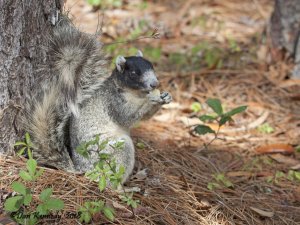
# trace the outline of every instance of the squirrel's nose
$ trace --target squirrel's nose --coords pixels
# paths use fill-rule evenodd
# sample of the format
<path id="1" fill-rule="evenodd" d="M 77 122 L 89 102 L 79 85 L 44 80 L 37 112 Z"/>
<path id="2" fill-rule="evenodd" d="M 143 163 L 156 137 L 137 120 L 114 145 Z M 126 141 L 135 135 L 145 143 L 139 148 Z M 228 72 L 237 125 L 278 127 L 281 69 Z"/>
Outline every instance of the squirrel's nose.
<path id="1" fill-rule="evenodd" d="M 157 87 L 158 87 L 159 83 L 158 81 L 153 81 L 150 85 L 152 89 L 153 87 L 153 89 Z"/>

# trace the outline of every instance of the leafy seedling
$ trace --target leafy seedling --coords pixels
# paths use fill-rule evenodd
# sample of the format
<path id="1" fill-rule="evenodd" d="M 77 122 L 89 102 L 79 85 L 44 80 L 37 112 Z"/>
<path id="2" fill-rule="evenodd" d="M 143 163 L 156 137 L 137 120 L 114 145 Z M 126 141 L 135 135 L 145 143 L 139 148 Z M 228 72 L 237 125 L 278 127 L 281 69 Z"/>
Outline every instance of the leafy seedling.
<path id="1" fill-rule="evenodd" d="M 25 135 L 25 140 L 23 141 L 18 141 L 13 145 L 16 147 L 20 147 L 20 148 L 17 153 L 20 156 L 24 154 L 27 149 L 27 152 L 31 150 L 33 148 L 33 144 L 31 140 L 30 136 L 28 132 L 26 132 Z"/>
<path id="2" fill-rule="evenodd" d="M 207 99 L 206 104 L 212 109 L 215 114 L 213 115 L 208 115 L 206 114 L 199 117 L 200 121 L 205 122 L 203 123 L 213 121 L 217 122 L 218 126 L 217 132 L 210 127 L 206 125 L 200 124 L 202 125 L 197 125 L 194 129 L 196 133 L 200 135 L 204 135 L 208 133 L 210 133 L 214 134 L 214 138 L 207 144 L 203 145 L 206 149 L 214 140 L 218 139 L 218 135 L 221 127 L 225 124 L 230 121 L 233 121 L 232 117 L 237 114 L 244 112 L 247 108 L 247 106 L 242 106 L 232 109 L 231 111 L 225 112 L 220 100 L 218 99 Z"/>
<path id="3" fill-rule="evenodd" d="M 89 179 L 98 183 L 98 187 L 101 192 L 105 190 L 108 185 L 114 189 L 123 188 L 123 194 L 126 199 L 126 203 L 133 208 L 133 207 L 137 205 L 137 201 L 133 200 L 131 195 L 127 195 L 122 185 L 122 181 L 124 176 L 125 171 L 125 167 L 122 165 L 118 165 L 112 153 L 107 153 L 107 149 L 113 149 L 115 151 L 122 151 L 125 144 L 124 140 L 100 140 L 100 136 L 98 134 L 95 138 L 90 141 L 86 142 L 80 144 L 76 150 L 77 152 L 85 157 L 89 158 L 92 152 L 98 156 L 98 161 L 95 162 L 93 169 L 85 174 Z M 79 208 L 81 222 L 89 223 L 94 215 L 101 212 L 105 217 L 111 221 L 115 220 L 114 219 L 114 214 L 115 214 L 113 209 L 105 206 L 105 202 L 101 200 L 94 202 L 85 202 L 83 206 Z"/>

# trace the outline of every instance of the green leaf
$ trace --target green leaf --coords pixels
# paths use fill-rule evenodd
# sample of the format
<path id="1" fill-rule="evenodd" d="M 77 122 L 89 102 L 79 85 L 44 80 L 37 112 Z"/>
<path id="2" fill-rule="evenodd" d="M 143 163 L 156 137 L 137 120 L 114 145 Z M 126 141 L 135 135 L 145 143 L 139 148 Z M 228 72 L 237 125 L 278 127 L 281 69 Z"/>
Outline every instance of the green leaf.
<path id="1" fill-rule="evenodd" d="M 60 210 L 64 208 L 64 203 L 61 199 L 51 198 L 49 199 L 44 203 L 47 208 L 47 209 L 54 210 Z"/>
<path id="2" fill-rule="evenodd" d="M 12 183 L 12 188 L 14 191 L 19 193 L 25 196 L 26 194 L 26 188 L 23 183 L 17 182 L 16 181 Z"/>
<path id="3" fill-rule="evenodd" d="M 219 115 L 222 115 L 223 113 L 223 109 L 221 103 L 219 99 L 208 99 L 206 102 L 209 107 L 213 109 L 213 111 Z"/>
<path id="4" fill-rule="evenodd" d="M 28 181 L 32 181 L 33 179 L 30 174 L 23 170 L 22 169 L 19 173 L 19 175 L 23 180 Z"/>
<path id="5" fill-rule="evenodd" d="M 39 195 L 40 200 L 44 202 L 48 200 L 52 194 L 53 190 L 52 188 L 48 188 L 44 190 L 43 190 L 40 195 L 40 197 Z"/>
<path id="6" fill-rule="evenodd" d="M 30 194 L 28 194 L 24 196 L 24 205 L 29 206 L 32 200 L 32 195 Z"/>
<path id="7" fill-rule="evenodd" d="M 201 104 L 198 102 L 193 102 L 191 106 L 192 111 L 196 113 L 200 111 L 202 108 Z"/>
<path id="8" fill-rule="evenodd" d="M 113 145 L 115 149 L 122 150 L 124 148 L 125 142 L 124 140 L 119 140 Z"/>
<path id="9" fill-rule="evenodd" d="M 31 158 L 27 161 L 26 166 L 26 167 L 30 175 L 31 176 L 33 177 L 35 175 L 37 164 L 36 160 L 35 160 Z"/>
<path id="10" fill-rule="evenodd" d="M 134 207 L 132 208 L 137 208 L 138 203 L 136 203 L 138 202 L 132 199 L 130 199 L 129 206 Z"/>
<path id="11" fill-rule="evenodd" d="M 23 203 L 24 197 L 19 195 L 17 196 L 11 197 L 6 200 L 4 204 L 4 209 L 9 212 L 14 212 L 18 211 L 21 206 Z"/>
<path id="12" fill-rule="evenodd" d="M 24 142 L 18 141 L 13 145 L 16 146 L 26 146 L 26 143 Z"/>
<path id="13" fill-rule="evenodd" d="M 30 147 L 29 149 L 27 145 L 27 152 L 29 159 L 33 159 L 32 152 L 30 149 Z"/>
<path id="14" fill-rule="evenodd" d="M 300 172 L 296 171 L 294 171 L 294 175 L 297 180 L 300 181 Z"/>
<path id="15" fill-rule="evenodd" d="M 35 179 L 39 177 L 43 174 L 44 170 L 44 168 L 40 168 L 42 169 L 39 169 L 36 173 L 34 177 Z"/>
<path id="16" fill-rule="evenodd" d="M 115 220 L 114 219 L 114 210 L 112 208 L 108 207 L 104 207 L 103 210 L 103 212 L 106 217 L 107 218 L 111 221 Z"/>
<path id="17" fill-rule="evenodd" d="M 50 212 L 49 211 L 46 206 L 45 203 L 41 203 L 43 204 L 39 204 L 36 209 L 36 210 L 39 214 L 40 215 L 46 215 Z"/>
<path id="18" fill-rule="evenodd" d="M 89 223 L 91 220 L 91 214 L 89 212 L 85 212 L 81 214 L 80 221 L 82 222 Z"/>
<path id="19" fill-rule="evenodd" d="M 234 187 L 233 183 L 226 178 L 223 180 L 222 181 L 225 187 L 229 188 L 230 187 Z"/>
<path id="20" fill-rule="evenodd" d="M 89 171 L 87 172 L 86 172 L 85 176 L 89 178 L 90 180 L 94 181 L 98 179 L 99 175 L 100 174 L 93 171 Z"/>
<path id="21" fill-rule="evenodd" d="M 209 182 L 207 186 L 208 189 L 212 191 L 213 190 L 220 187 L 221 186 L 217 183 L 211 182 Z"/>
<path id="22" fill-rule="evenodd" d="M 28 132 L 26 132 L 25 135 L 25 140 L 28 146 L 29 144 L 30 146 L 31 142 L 30 136 Z"/>
<path id="23" fill-rule="evenodd" d="M 225 115 L 222 115 L 220 121 L 219 122 L 219 126 L 221 126 L 225 124 L 226 122 L 231 121 L 232 121 L 232 118 Z"/>
<path id="24" fill-rule="evenodd" d="M 110 158 L 111 156 L 111 154 L 105 153 L 100 153 L 99 156 L 100 160 L 106 160 Z"/>
<path id="25" fill-rule="evenodd" d="M 214 177 L 217 181 L 223 181 L 225 179 L 225 175 L 222 173 L 217 173 L 219 174 L 215 174 Z"/>
<path id="26" fill-rule="evenodd" d="M 288 173 L 287 179 L 291 181 L 293 181 L 295 176 L 294 171 L 293 170 L 289 170 Z"/>
<path id="27" fill-rule="evenodd" d="M 102 1 L 103 0 L 89 0 L 87 1 L 88 3 L 89 4 L 93 6 L 100 6 Z"/>
<path id="28" fill-rule="evenodd" d="M 29 224 L 29 225 L 33 225 L 37 224 L 38 220 L 34 213 L 32 213 L 29 218 L 29 222 L 28 220 Z"/>
<path id="29" fill-rule="evenodd" d="M 247 108 L 247 106 L 241 106 L 236 108 L 235 108 L 232 110 L 224 114 L 227 115 L 225 116 L 231 117 L 237 114 L 244 112 Z"/>
<path id="30" fill-rule="evenodd" d="M 125 172 L 125 167 L 122 165 L 120 165 L 118 172 L 119 176 L 120 174 L 122 177 Z"/>
<path id="31" fill-rule="evenodd" d="M 100 151 L 104 150 L 107 146 L 109 142 L 108 138 L 107 140 L 103 140 L 99 145 L 98 147 Z"/>
<path id="32" fill-rule="evenodd" d="M 106 177 L 104 176 L 103 175 L 100 179 L 98 186 L 100 191 L 102 192 L 106 187 L 107 183 L 106 185 Z"/>
<path id="33" fill-rule="evenodd" d="M 216 132 L 209 127 L 210 126 L 202 125 L 197 125 L 199 126 L 195 127 L 195 132 L 201 135 L 203 135 L 209 133 L 214 133 Z"/>
<path id="34" fill-rule="evenodd" d="M 77 146 L 75 150 L 76 150 L 76 152 L 85 158 L 89 158 L 89 155 L 86 144 L 84 143 L 82 143 L 78 146 Z"/>
<path id="35" fill-rule="evenodd" d="M 214 116 L 207 115 L 203 115 L 198 118 L 203 122 L 215 120 L 217 118 Z"/>
<path id="36" fill-rule="evenodd" d="M 26 147 L 22 147 L 17 153 L 18 156 L 20 156 L 24 154 L 24 152 L 27 147 L 25 146 Z"/>
<path id="37" fill-rule="evenodd" d="M 263 124 L 259 126 L 258 126 L 257 130 L 261 133 L 265 134 L 269 134 L 274 132 L 274 128 L 273 127 L 268 124 L 270 123 L 265 123 Z"/>
<path id="38" fill-rule="evenodd" d="M 137 148 L 140 149 L 144 149 L 145 148 L 145 144 L 141 142 L 138 142 L 136 145 Z"/>
<path id="39" fill-rule="evenodd" d="M 275 175 L 275 178 L 281 178 L 285 176 L 285 174 L 281 171 L 277 171 Z"/>

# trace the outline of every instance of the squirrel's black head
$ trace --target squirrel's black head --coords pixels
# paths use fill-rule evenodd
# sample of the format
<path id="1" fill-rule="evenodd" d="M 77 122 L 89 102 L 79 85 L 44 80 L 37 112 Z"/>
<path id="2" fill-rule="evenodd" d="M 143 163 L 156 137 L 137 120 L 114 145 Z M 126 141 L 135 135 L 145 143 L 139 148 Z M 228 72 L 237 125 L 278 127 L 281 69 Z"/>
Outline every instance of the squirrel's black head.
<path id="1" fill-rule="evenodd" d="M 116 60 L 116 68 L 114 72 L 118 76 L 118 80 L 126 87 L 144 92 L 148 92 L 156 88 L 159 83 L 155 74 L 153 66 L 149 61 L 144 58 L 141 51 L 138 51 L 137 55 L 128 57 L 118 56 Z"/>

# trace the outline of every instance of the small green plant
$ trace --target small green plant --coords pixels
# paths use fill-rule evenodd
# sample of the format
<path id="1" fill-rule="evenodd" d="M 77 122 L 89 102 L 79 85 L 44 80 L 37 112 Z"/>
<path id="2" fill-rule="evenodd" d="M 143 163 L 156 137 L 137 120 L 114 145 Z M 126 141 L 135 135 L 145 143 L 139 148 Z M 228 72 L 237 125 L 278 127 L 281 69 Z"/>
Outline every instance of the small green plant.
<path id="1" fill-rule="evenodd" d="M 298 171 L 293 170 L 289 170 L 288 173 L 287 179 L 289 179 L 291 181 L 296 181 L 300 182 L 300 172 Z"/>
<path id="2" fill-rule="evenodd" d="M 18 151 L 17 153 L 19 156 L 24 154 L 26 150 L 31 150 L 33 147 L 32 140 L 31 142 L 30 136 L 28 132 L 26 132 L 25 135 L 25 140 L 23 141 L 18 141 L 13 145 L 16 147 L 21 147 Z"/>
<path id="3" fill-rule="evenodd" d="M 9 198 L 5 201 L 4 206 L 5 211 L 11 213 L 12 218 L 20 224 L 35 224 L 38 222 L 38 218 L 44 215 L 49 215 L 51 210 L 52 211 L 60 210 L 64 208 L 64 203 L 62 200 L 51 197 L 53 191 L 52 188 L 48 188 L 42 191 L 39 196 L 39 200 L 40 204 L 36 208 L 35 210 L 28 210 L 32 208 L 33 200 L 33 195 L 34 191 L 26 187 L 24 183 L 16 181 L 11 184 L 13 190 L 18 194 Z M 19 173 L 20 178 L 24 181 L 30 182 L 34 182 L 43 174 L 44 170 L 42 169 L 37 169 L 37 162 L 33 159 L 33 155 L 31 150 L 32 146 L 32 143 L 30 139 L 30 134 L 26 133 L 24 142 L 17 142 L 14 146 L 21 146 L 21 150 L 19 150 L 19 153 L 24 153 L 25 150 L 27 150 L 27 154 L 29 158 L 26 163 L 26 170 L 21 170 Z"/>
<path id="4" fill-rule="evenodd" d="M 107 218 L 112 221 L 114 220 L 114 214 L 115 214 L 114 210 L 110 207 L 105 206 L 105 202 L 101 200 L 97 201 L 88 201 L 84 203 L 84 205 L 79 208 L 80 219 L 79 217 L 80 222 L 82 222 L 89 223 L 94 215 L 98 213 L 102 212 L 106 217 Z"/>
<path id="5" fill-rule="evenodd" d="M 273 183 L 277 184 L 282 180 L 287 179 L 291 181 L 295 181 L 300 182 L 300 172 L 292 170 L 289 170 L 287 174 L 281 171 L 276 171 L 275 175 L 273 176 L 268 176 L 267 178 L 267 182 L 269 183 Z"/>
<path id="6" fill-rule="evenodd" d="M 204 144 L 204 146 L 207 150 L 207 148 L 211 143 L 217 139 L 218 139 L 218 135 L 221 127 L 222 126 L 226 123 L 233 120 L 232 117 L 237 114 L 244 112 L 247 108 L 247 106 L 242 106 L 235 108 L 228 112 L 225 112 L 219 99 L 207 99 L 206 104 L 212 109 L 215 114 L 211 115 L 205 114 L 206 115 L 201 115 L 199 118 L 202 122 L 213 121 L 217 122 L 218 126 L 218 127 L 217 131 L 215 131 L 208 126 L 203 124 L 195 126 L 195 132 L 200 135 L 204 135 L 208 133 L 210 133 L 214 134 L 214 138 L 207 144 Z"/>
<path id="7" fill-rule="evenodd" d="M 232 188 L 234 187 L 233 183 L 224 175 L 226 174 L 220 173 L 213 175 L 214 181 L 208 183 L 207 188 L 210 190 L 212 190 L 223 187 Z"/>
<path id="8" fill-rule="evenodd" d="M 243 168 L 244 169 L 242 170 L 255 172 L 262 171 L 265 166 L 272 166 L 273 164 L 273 160 L 267 156 L 256 156 L 249 160 L 244 164 Z"/>
<path id="9" fill-rule="evenodd" d="M 100 135 L 96 135 L 95 138 L 90 141 L 81 143 L 76 149 L 79 154 L 86 158 L 89 158 L 92 151 L 98 155 L 98 160 L 94 164 L 94 168 L 90 171 L 86 172 L 86 177 L 93 181 L 98 181 L 98 187 L 101 192 L 104 191 L 108 184 L 114 189 L 123 189 L 123 193 L 119 196 L 122 200 L 126 199 L 126 204 L 132 208 L 130 209 L 137 207 L 138 202 L 132 198 L 132 194 L 128 195 L 125 191 L 122 185 L 122 180 L 125 170 L 123 165 L 118 166 L 112 154 L 104 152 L 109 146 L 115 150 L 113 151 L 121 151 L 124 147 L 124 140 L 114 141 L 108 140 L 108 139 L 100 141 Z M 114 221 L 114 210 L 111 208 L 106 206 L 105 201 L 101 200 L 93 201 L 85 202 L 83 206 L 78 210 L 81 214 L 80 221 L 83 222 L 83 221 L 87 223 L 91 221 L 93 215 L 97 213 L 103 213 L 107 219 Z"/>
<path id="10" fill-rule="evenodd" d="M 43 168 L 39 169 L 37 169 L 37 164 L 36 160 L 33 159 L 31 150 L 28 149 L 28 154 L 29 158 L 26 163 L 26 167 L 27 171 L 23 170 L 22 169 L 19 173 L 19 176 L 25 181 L 35 181 L 43 174 L 44 170 Z"/>
<path id="11" fill-rule="evenodd" d="M 134 200 L 133 197 L 133 193 L 130 194 L 124 195 L 122 195 L 120 196 L 121 200 L 126 203 L 126 204 L 132 208 L 137 208 L 139 202 L 138 200 Z"/>
<path id="12" fill-rule="evenodd" d="M 273 127 L 268 124 L 270 123 L 263 123 L 262 125 L 258 126 L 257 130 L 261 133 L 266 134 L 270 134 L 274 132 L 274 128 Z"/>
<path id="13" fill-rule="evenodd" d="M 211 48 L 206 50 L 204 59 L 207 64 L 208 68 L 213 68 L 215 67 L 219 69 L 222 68 L 223 64 L 222 55 L 223 54 L 221 50 L 222 49 L 216 48 Z"/>

